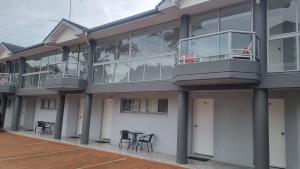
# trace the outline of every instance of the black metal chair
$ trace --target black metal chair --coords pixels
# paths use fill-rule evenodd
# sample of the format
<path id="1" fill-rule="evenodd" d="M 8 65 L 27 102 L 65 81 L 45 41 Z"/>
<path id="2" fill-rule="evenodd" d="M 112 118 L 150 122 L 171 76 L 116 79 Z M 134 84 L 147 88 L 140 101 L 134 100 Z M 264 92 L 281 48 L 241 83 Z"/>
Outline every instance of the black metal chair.
<path id="1" fill-rule="evenodd" d="M 53 133 L 53 128 L 55 124 L 54 122 L 45 122 L 45 134 L 52 135 Z"/>
<path id="2" fill-rule="evenodd" d="M 127 150 L 129 148 L 132 143 L 132 138 L 130 138 L 130 131 L 126 130 L 121 130 L 120 133 L 121 138 L 120 139 L 119 146 L 122 150 L 122 144 L 124 143 L 128 143 L 128 145 Z"/>
<path id="3" fill-rule="evenodd" d="M 45 132 L 45 122 L 43 121 L 38 121 L 35 123 L 35 127 L 34 132 L 36 133 L 39 128 L 39 134 L 44 134 Z"/>
<path id="4" fill-rule="evenodd" d="M 147 146 L 148 153 L 150 152 L 149 150 L 149 146 L 150 144 L 151 152 L 153 152 L 152 140 L 154 135 L 155 134 L 151 134 L 149 135 L 145 135 L 140 137 L 137 143 L 136 148 L 136 152 L 138 148 L 140 145 L 141 151 L 143 148 L 144 142 Z"/>

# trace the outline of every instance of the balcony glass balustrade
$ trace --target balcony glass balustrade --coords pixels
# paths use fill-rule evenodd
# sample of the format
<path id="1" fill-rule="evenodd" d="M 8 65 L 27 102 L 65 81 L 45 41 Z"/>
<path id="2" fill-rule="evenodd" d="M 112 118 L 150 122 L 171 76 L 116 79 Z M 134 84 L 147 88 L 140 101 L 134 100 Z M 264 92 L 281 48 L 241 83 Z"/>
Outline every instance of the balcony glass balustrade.
<path id="1" fill-rule="evenodd" d="M 0 85 L 16 85 L 17 79 L 17 73 L 0 73 Z"/>
<path id="2" fill-rule="evenodd" d="M 61 62 L 63 63 L 58 63 L 49 65 L 49 72 L 47 77 L 48 79 L 57 78 L 67 78 L 82 79 L 86 80 L 87 76 L 87 67 L 86 63 L 78 62 Z"/>
<path id="3" fill-rule="evenodd" d="M 259 55 L 259 39 L 254 32 L 232 31 L 226 31 L 205 35 L 182 39 L 178 42 L 176 46 L 177 50 L 176 64 L 192 64 L 202 62 L 221 60 L 228 59 L 245 59 L 255 61 L 259 60 L 258 53 Z"/>

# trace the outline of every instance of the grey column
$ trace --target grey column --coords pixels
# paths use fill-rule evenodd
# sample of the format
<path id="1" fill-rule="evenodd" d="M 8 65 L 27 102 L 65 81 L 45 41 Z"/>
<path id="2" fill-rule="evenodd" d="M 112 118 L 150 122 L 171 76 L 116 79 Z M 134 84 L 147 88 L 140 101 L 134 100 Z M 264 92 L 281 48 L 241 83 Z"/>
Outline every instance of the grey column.
<path id="1" fill-rule="evenodd" d="M 81 137 L 81 144 L 88 144 L 89 137 L 90 125 L 91 114 L 92 100 L 92 95 L 90 94 L 85 94 L 85 99 L 84 110 L 83 119 Z"/>
<path id="2" fill-rule="evenodd" d="M 255 169 L 268 169 L 269 167 L 269 125 L 268 120 L 269 122 L 268 115 L 268 91 L 265 89 L 255 89 L 254 92 L 254 145 L 254 163 Z"/>
<path id="3" fill-rule="evenodd" d="M 19 71 L 18 69 L 19 73 L 18 71 L 17 84 L 18 88 L 22 88 L 23 81 L 22 76 L 24 69 L 25 62 L 25 58 L 20 58 L 18 61 L 18 67 Z"/>
<path id="4" fill-rule="evenodd" d="M 55 124 L 54 139 L 58 139 L 57 140 L 61 139 L 62 129 L 63 120 L 64 112 L 65 99 L 65 95 L 63 94 L 59 94 L 58 99 L 58 104 L 56 118 Z"/>
<path id="5" fill-rule="evenodd" d="M 68 61 L 69 52 L 69 48 L 65 46 L 61 49 L 63 49 L 62 56 L 62 60 L 64 61 Z"/>
<path id="6" fill-rule="evenodd" d="M 256 0 L 253 0 L 253 30 L 260 39 L 259 56 L 260 57 L 261 69 L 262 73 L 264 73 L 268 70 L 266 70 L 267 66 L 267 0 L 260 0 L 258 4 Z"/>
<path id="7" fill-rule="evenodd" d="M 3 129 L 5 120 L 6 107 L 7 103 L 7 97 L 6 95 L 2 95 L 1 98 L 1 107 L 0 112 L 1 110 L 0 114 L 1 112 L 0 125 L 0 130 Z"/>
<path id="8" fill-rule="evenodd" d="M 87 77 L 88 86 L 91 86 L 93 77 L 92 78 L 93 64 L 93 59 L 95 51 L 95 46 L 96 44 L 94 40 L 90 40 L 89 43 L 88 61 L 86 62 L 88 62 L 88 66 Z"/>
<path id="9" fill-rule="evenodd" d="M 15 96 L 15 106 L 13 114 L 12 123 L 12 124 L 11 130 L 13 131 L 17 131 L 19 126 L 20 113 L 22 101 L 22 97 L 20 96 Z"/>
<path id="10" fill-rule="evenodd" d="M 177 134 L 177 152 L 176 159 L 177 163 L 182 164 L 186 164 L 187 162 L 187 154 L 188 144 L 187 146 L 188 140 L 188 117 L 189 93 L 185 91 L 179 91 L 178 94 L 178 115 Z"/>

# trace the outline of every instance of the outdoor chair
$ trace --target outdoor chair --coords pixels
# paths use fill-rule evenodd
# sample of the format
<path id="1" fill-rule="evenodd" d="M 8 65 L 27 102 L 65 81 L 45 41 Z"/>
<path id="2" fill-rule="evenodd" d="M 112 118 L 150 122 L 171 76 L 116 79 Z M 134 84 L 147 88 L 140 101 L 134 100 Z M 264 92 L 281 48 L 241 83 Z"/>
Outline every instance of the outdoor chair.
<path id="1" fill-rule="evenodd" d="M 128 137 L 130 136 L 130 131 L 126 130 L 121 130 L 120 133 L 121 138 L 120 139 L 119 146 L 122 150 L 122 144 L 124 143 L 128 143 L 128 145 L 127 150 L 132 143 L 132 138 Z"/>
<path id="2" fill-rule="evenodd" d="M 151 134 L 149 135 L 145 135 L 140 137 L 137 143 L 136 148 L 136 152 L 138 148 L 140 145 L 141 150 L 143 149 L 143 145 L 146 144 L 147 146 L 148 153 L 150 152 L 149 150 L 149 146 L 150 144 L 151 152 L 153 152 L 152 140 L 154 135 L 155 134 Z"/>
<path id="3" fill-rule="evenodd" d="M 53 128 L 55 123 L 53 122 L 45 122 L 45 127 L 44 131 L 45 129 L 45 134 L 52 135 L 53 133 Z"/>
<path id="4" fill-rule="evenodd" d="M 34 131 L 36 134 L 38 129 L 39 130 L 38 133 L 40 134 L 44 134 L 45 132 L 45 122 L 43 121 L 38 121 L 35 123 L 35 127 Z"/>

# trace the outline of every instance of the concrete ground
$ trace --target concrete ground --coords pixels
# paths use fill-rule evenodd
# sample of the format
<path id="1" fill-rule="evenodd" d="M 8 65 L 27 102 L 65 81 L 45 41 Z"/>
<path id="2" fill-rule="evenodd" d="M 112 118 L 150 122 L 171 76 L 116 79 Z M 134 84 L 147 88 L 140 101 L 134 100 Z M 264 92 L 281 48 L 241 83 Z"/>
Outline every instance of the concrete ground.
<path id="1" fill-rule="evenodd" d="M 129 149 L 128 150 L 125 148 L 121 149 L 117 146 L 109 144 L 96 143 L 95 140 L 90 140 L 88 145 L 81 145 L 80 143 L 80 139 L 63 138 L 62 140 L 56 141 L 58 140 L 53 140 L 53 136 L 45 135 L 39 135 L 29 131 L 20 131 L 16 132 L 12 132 L 12 133 L 24 136 L 27 136 L 40 139 L 62 143 L 70 144 L 86 148 L 88 148 L 119 154 L 141 159 L 157 162 L 164 163 L 172 165 L 176 165 L 180 167 L 188 168 L 193 169 L 254 169 L 252 168 L 242 166 L 238 166 L 230 164 L 214 161 L 211 160 L 207 162 L 202 162 L 193 160 L 189 160 L 189 164 L 185 165 L 180 165 L 176 164 L 176 157 L 171 155 L 160 153 L 152 153 L 148 154 L 147 151 L 140 151 L 136 152 L 135 150 Z"/>

